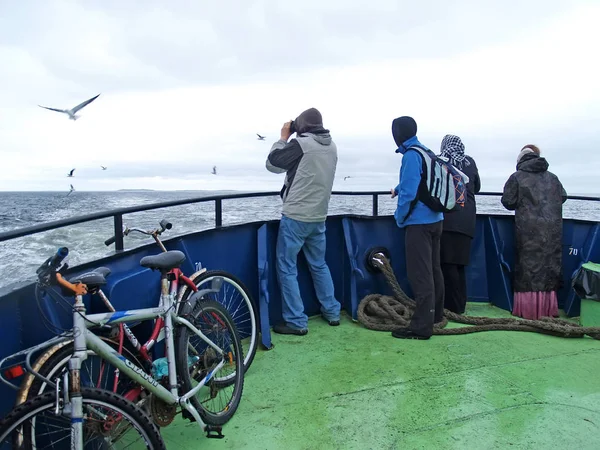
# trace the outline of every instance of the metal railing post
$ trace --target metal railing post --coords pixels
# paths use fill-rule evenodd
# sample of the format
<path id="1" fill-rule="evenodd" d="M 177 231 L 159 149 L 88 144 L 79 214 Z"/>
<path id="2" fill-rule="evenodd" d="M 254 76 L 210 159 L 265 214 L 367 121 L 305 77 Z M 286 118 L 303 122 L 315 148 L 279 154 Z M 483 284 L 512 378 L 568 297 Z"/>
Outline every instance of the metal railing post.
<path id="1" fill-rule="evenodd" d="M 114 214 L 114 224 L 115 246 L 115 251 L 121 251 L 124 249 L 123 230 L 123 225 L 122 214 Z"/>
<path id="2" fill-rule="evenodd" d="M 378 215 L 378 194 L 373 194 L 373 208 L 372 213 L 373 211 L 373 217 L 377 217 Z"/>
<path id="3" fill-rule="evenodd" d="M 218 228 L 222 226 L 222 199 L 218 198 L 220 199 L 215 199 L 215 226 Z"/>

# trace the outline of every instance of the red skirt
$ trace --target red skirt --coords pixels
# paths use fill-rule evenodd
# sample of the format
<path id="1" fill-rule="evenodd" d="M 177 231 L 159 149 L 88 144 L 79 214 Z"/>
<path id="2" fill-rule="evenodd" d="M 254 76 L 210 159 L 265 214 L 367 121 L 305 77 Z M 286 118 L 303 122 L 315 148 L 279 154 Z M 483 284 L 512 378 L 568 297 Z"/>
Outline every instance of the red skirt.
<path id="1" fill-rule="evenodd" d="M 557 294 L 555 290 L 550 292 L 514 292 L 514 305 L 512 314 L 526 319 L 535 320 L 539 319 L 541 317 L 558 317 L 558 311 Z"/>

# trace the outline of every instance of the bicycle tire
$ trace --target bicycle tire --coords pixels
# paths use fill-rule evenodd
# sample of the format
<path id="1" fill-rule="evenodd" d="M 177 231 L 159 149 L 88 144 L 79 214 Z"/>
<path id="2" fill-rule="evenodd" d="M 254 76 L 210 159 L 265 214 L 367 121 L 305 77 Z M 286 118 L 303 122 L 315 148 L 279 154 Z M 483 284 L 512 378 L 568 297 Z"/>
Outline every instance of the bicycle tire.
<path id="1" fill-rule="evenodd" d="M 62 373 L 63 369 L 68 369 L 68 363 L 74 351 L 74 341 L 68 343 L 63 345 L 50 356 L 42 365 L 37 372 L 47 379 L 53 380 L 57 374 Z M 47 384 L 35 376 L 27 393 L 26 399 L 28 400 L 43 393 L 47 389 Z M 140 367 L 144 367 L 140 360 L 128 349 L 124 345 L 123 350 L 123 354 L 126 358 Z M 117 393 L 121 393 L 126 390 L 127 382 L 134 383 L 124 375 L 120 373 L 119 385 L 122 389 L 118 390 Z M 90 374 L 89 368 L 90 358 L 99 358 L 92 350 L 88 350 L 88 359 L 83 362 L 81 370 L 88 369 L 88 374 Z M 110 339 L 101 337 L 103 341 L 118 350 L 118 343 Z M 113 385 L 104 384 L 100 386 L 94 386 L 113 392 Z M 107 378 L 103 381 L 112 383 L 112 378 Z M 82 376 L 82 380 L 86 377 Z"/>
<path id="2" fill-rule="evenodd" d="M 248 318 L 245 317 L 246 311 L 234 308 L 232 304 L 233 296 L 231 297 L 229 302 L 220 301 L 214 293 L 207 296 L 207 300 L 215 300 L 222 304 L 227 309 L 238 329 L 243 348 L 245 338 L 250 338 L 247 350 L 244 347 L 244 369 L 246 373 L 253 362 L 258 347 L 259 337 L 259 331 L 258 314 L 256 309 L 253 304 L 251 294 L 242 281 L 230 273 L 220 270 L 213 270 L 193 274 L 190 278 L 197 288 L 205 284 L 218 277 L 222 278 L 230 285 L 239 292 L 245 305 L 246 305 Z M 185 283 L 178 296 L 178 302 L 186 302 L 189 297 L 193 292 Z M 251 329 L 249 335 L 245 330 L 244 321 L 248 321 Z"/>
<path id="3" fill-rule="evenodd" d="M 166 450 L 165 444 L 158 429 L 147 414 L 134 404 L 111 392 L 94 388 L 82 388 L 81 392 L 84 406 L 88 404 L 93 405 L 108 406 L 118 413 L 129 419 L 131 423 L 135 424 L 146 444 L 146 448 L 152 450 Z M 32 448 L 32 441 L 30 433 L 26 431 L 19 435 L 17 428 L 25 429 L 25 421 L 31 419 L 48 410 L 54 410 L 56 403 L 56 394 L 52 392 L 47 392 L 29 400 L 13 409 L 0 423 L 0 448 L 6 443 L 15 444 L 15 440 L 22 436 L 21 448 Z M 70 424 L 71 418 L 67 416 L 63 418 L 66 424 L 63 431 L 70 436 Z M 87 427 L 84 420 L 84 432 L 91 429 L 93 425 Z M 36 422 L 35 431 L 44 427 Z M 84 445 L 88 443 L 90 439 L 84 440 Z M 58 427 L 54 426 L 53 431 Z M 39 439 L 36 437 L 36 444 Z M 53 416 L 58 419 L 61 417 Z"/>
<path id="4" fill-rule="evenodd" d="M 203 393 L 202 389 L 190 399 L 193 405 L 198 411 L 203 421 L 211 425 L 223 425 L 233 416 L 239 405 L 242 395 L 244 378 L 243 359 L 240 340 L 234 323 L 228 311 L 218 302 L 209 300 L 197 303 L 193 311 L 185 317 L 197 328 L 201 330 L 213 343 L 222 348 L 210 332 L 215 330 L 219 324 L 224 325 L 227 329 L 223 335 L 227 342 L 227 348 L 229 355 L 233 349 L 233 355 L 230 355 L 231 361 L 235 363 L 234 377 L 228 382 L 218 382 L 216 374 L 206 385 L 212 399 L 216 390 L 224 390 L 232 388 L 232 394 L 220 411 L 216 412 L 209 411 L 198 398 Z M 198 338 L 207 348 L 207 352 L 190 366 L 188 361 L 190 341 L 196 335 L 183 325 L 178 327 L 176 346 L 176 359 L 177 371 L 182 383 L 182 393 L 189 392 L 193 387 L 190 371 L 200 369 L 198 379 L 204 378 L 204 374 L 211 370 L 202 366 L 208 362 L 216 363 L 216 356 L 206 343 Z M 213 317 L 218 322 L 211 325 L 207 320 Z M 208 331 L 202 331 L 202 324 L 208 325 Z"/>

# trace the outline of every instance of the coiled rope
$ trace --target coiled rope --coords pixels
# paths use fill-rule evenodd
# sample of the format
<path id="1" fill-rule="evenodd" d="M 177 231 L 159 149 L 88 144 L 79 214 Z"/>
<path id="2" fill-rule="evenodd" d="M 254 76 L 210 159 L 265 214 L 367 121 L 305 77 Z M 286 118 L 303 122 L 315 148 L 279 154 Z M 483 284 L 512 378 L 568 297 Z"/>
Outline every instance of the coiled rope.
<path id="1" fill-rule="evenodd" d="M 487 331 L 517 331 L 534 332 L 569 338 L 581 338 L 587 335 L 595 339 L 600 339 L 600 327 L 583 327 L 563 319 L 544 317 L 537 320 L 531 320 L 515 318 L 499 318 L 471 317 L 454 313 L 445 309 L 444 318 L 441 322 L 434 324 L 433 335 L 456 335 Z M 394 297 L 378 294 L 371 294 L 364 297 L 358 307 L 358 319 L 366 328 L 379 331 L 390 331 L 400 328 L 408 328 L 415 306 L 415 302 L 407 296 L 398 283 L 389 261 L 380 253 L 377 258 L 372 258 L 372 264 L 381 270 L 393 292 Z M 449 320 L 455 322 L 472 326 L 446 329 Z"/>

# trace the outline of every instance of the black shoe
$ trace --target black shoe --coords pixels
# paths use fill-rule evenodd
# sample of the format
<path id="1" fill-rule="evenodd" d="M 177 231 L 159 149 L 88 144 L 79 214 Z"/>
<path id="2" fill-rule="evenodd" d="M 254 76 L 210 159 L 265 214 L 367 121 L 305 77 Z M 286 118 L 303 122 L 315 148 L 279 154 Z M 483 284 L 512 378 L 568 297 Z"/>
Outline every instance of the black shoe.
<path id="1" fill-rule="evenodd" d="M 298 329 L 292 328 L 287 325 L 283 323 L 274 326 L 273 329 L 274 332 L 280 334 L 297 335 L 302 336 L 307 334 L 308 333 L 308 329 Z"/>
<path id="2" fill-rule="evenodd" d="M 323 320 L 324 320 L 331 326 L 339 326 L 340 324 L 340 320 L 330 320 L 322 316 Z"/>
<path id="3" fill-rule="evenodd" d="M 400 328 L 393 331 L 392 334 L 393 337 L 401 339 L 410 339 L 427 340 L 431 337 L 429 336 L 422 336 L 415 333 L 409 329 L 405 328 Z"/>

